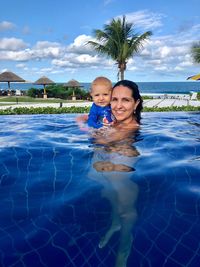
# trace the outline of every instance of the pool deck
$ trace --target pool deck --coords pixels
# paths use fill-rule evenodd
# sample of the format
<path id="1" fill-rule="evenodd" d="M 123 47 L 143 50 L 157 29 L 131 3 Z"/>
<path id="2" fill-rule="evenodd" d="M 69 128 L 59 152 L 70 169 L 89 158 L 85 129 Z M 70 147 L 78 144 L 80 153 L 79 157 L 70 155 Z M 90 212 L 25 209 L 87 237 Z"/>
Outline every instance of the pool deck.
<path id="1" fill-rule="evenodd" d="M 180 97 L 182 96 L 178 95 L 175 97 L 156 97 L 152 99 L 145 99 L 143 103 L 144 108 L 145 107 L 170 107 L 177 106 L 175 107 L 188 106 L 200 107 L 200 101 L 196 100 L 192 100 L 186 97 Z M 0 110 L 4 109 L 11 108 L 13 109 L 19 107 L 29 107 L 33 108 L 40 107 L 53 107 L 57 108 L 60 107 L 60 103 L 20 103 L 16 104 L 12 102 L 1 102 L 0 100 Z M 85 107 L 85 106 L 90 107 L 92 104 L 92 102 L 82 102 L 78 101 L 76 102 L 66 103 L 62 103 L 62 107 L 70 107 L 74 106 Z"/>

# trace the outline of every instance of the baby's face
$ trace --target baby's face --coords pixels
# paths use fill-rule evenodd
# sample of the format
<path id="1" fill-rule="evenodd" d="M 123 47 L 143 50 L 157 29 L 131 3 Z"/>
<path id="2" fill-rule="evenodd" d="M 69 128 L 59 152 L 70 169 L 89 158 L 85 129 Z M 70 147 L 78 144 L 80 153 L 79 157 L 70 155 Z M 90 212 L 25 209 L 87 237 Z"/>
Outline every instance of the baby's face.
<path id="1" fill-rule="evenodd" d="M 101 107 L 104 107 L 110 104 L 111 94 L 111 88 L 107 86 L 103 85 L 94 85 L 91 92 L 91 95 L 93 99 L 93 102 L 97 105 Z"/>

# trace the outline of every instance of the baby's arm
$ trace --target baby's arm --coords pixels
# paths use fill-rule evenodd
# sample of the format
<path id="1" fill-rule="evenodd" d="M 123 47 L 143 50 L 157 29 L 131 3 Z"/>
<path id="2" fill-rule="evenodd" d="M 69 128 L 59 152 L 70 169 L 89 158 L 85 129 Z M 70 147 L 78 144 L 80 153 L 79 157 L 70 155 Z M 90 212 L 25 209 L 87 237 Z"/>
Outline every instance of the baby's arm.
<path id="1" fill-rule="evenodd" d="M 76 120 L 78 123 L 82 123 L 87 122 L 88 118 L 88 114 L 84 114 L 79 116 L 76 118 Z"/>

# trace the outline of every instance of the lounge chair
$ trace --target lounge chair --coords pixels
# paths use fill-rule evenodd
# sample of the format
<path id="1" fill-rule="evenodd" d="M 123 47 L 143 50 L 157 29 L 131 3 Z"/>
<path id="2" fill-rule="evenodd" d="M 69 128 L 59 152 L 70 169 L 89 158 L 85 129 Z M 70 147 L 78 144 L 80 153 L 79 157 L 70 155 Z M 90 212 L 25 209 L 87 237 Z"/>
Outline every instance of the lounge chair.
<path id="1" fill-rule="evenodd" d="M 17 96 L 21 96 L 22 95 L 21 90 L 17 89 L 16 88 L 15 95 Z"/>
<path id="2" fill-rule="evenodd" d="M 191 96 L 190 100 L 197 100 L 197 92 L 193 92 Z"/>

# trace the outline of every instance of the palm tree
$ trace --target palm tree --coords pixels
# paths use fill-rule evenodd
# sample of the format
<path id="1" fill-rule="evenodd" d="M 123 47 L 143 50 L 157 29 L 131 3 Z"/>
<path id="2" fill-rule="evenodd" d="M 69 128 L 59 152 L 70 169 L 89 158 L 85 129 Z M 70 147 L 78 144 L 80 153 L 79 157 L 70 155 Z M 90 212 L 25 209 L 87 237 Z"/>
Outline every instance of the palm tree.
<path id="1" fill-rule="evenodd" d="M 136 34 L 133 28 L 133 24 L 126 21 L 126 17 L 124 15 L 122 19 L 114 19 L 108 24 L 104 25 L 104 30 L 94 30 L 94 35 L 98 42 L 90 41 L 86 44 L 92 45 L 97 52 L 108 56 L 112 58 L 116 63 L 118 67 L 118 78 L 124 79 L 124 74 L 128 60 L 136 53 L 138 53 L 143 46 L 144 41 L 148 39 L 152 34 L 151 30 L 146 32 L 141 35 Z"/>
<path id="2" fill-rule="evenodd" d="M 200 41 L 198 42 L 197 42 L 192 45 L 192 49 L 191 50 L 193 59 L 195 63 L 200 63 Z"/>

